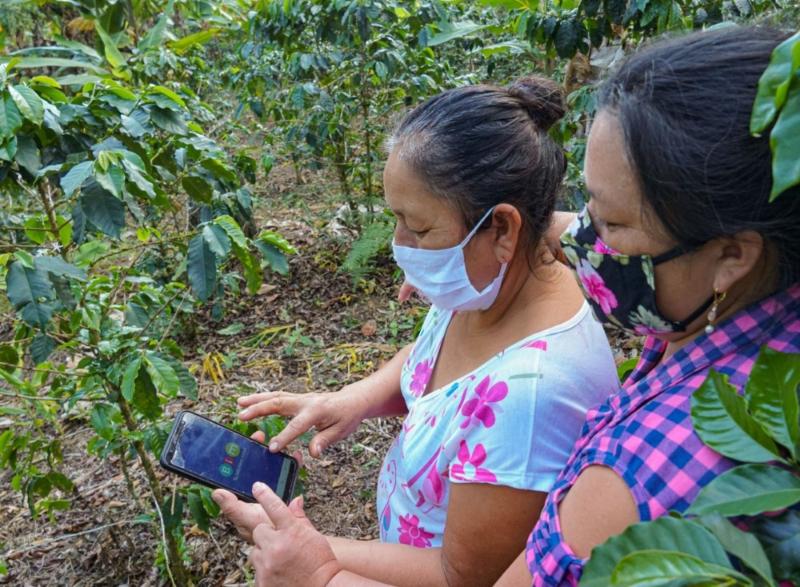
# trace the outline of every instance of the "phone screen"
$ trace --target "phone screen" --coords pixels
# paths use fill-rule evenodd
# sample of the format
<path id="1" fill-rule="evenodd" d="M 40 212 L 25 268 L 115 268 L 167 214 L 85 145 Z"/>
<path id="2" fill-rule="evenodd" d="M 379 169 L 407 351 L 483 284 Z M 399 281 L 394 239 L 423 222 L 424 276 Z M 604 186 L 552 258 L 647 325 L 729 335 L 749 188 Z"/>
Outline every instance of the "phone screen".
<path id="1" fill-rule="evenodd" d="M 252 497 L 252 486 L 257 480 L 270 486 L 276 494 L 286 499 L 287 484 L 293 484 L 295 460 L 278 453 L 272 453 L 264 446 L 211 421 L 190 412 L 183 412 L 182 417 L 177 424 L 178 428 L 169 463 L 176 468 L 187 472 L 214 485 L 234 490 L 239 493 Z"/>

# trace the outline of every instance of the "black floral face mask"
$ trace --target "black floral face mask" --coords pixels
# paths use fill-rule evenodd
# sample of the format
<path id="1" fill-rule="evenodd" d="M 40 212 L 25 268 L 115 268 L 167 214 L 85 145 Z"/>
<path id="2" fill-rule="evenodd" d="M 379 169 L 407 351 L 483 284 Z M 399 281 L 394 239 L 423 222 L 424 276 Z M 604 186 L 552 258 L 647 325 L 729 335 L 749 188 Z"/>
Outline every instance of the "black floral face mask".
<path id="1" fill-rule="evenodd" d="M 588 211 L 585 207 L 561 238 L 562 250 L 574 270 L 589 302 L 599 320 L 638 335 L 664 334 L 685 331 L 688 325 L 708 309 L 713 300 L 713 296 L 685 320 L 673 321 L 665 318 L 656 306 L 654 266 L 687 253 L 684 249 L 676 248 L 654 257 L 647 255 L 634 256 L 621 254 L 605 244 L 594 229 Z"/>

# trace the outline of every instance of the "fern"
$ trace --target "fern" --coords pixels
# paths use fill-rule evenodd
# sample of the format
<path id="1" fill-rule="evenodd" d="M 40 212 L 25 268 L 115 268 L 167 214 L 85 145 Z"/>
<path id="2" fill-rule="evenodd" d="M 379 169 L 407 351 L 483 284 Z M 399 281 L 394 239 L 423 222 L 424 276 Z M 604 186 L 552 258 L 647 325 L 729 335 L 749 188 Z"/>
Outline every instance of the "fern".
<path id="1" fill-rule="evenodd" d="M 342 270 L 352 275 L 354 282 L 364 277 L 373 266 L 374 259 L 383 252 L 388 250 L 391 242 L 394 229 L 393 222 L 380 217 L 363 228 L 360 236 L 353 244 L 341 267 Z"/>

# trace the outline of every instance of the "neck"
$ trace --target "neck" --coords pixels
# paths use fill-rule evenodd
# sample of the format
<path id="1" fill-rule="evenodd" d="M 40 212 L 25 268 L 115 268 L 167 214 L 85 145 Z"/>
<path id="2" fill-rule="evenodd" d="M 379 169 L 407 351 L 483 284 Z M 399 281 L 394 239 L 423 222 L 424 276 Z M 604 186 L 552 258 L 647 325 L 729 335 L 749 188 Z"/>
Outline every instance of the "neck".
<path id="1" fill-rule="evenodd" d="M 464 318 L 470 328 L 480 332 L 490 330 L 519 313 L 527 313 L 540 301 L 554 294 L 558 290 L 565 273 L 567 278 L 571 278 L 568 270 L 559 263 L 537 263 L 532 270 L 524 256 L 518 256 L 510 263 L 497 298 L 491 307 L 485 310 L 464 313 Z M 536 255 L 537 260 L 543 257 Z"/>

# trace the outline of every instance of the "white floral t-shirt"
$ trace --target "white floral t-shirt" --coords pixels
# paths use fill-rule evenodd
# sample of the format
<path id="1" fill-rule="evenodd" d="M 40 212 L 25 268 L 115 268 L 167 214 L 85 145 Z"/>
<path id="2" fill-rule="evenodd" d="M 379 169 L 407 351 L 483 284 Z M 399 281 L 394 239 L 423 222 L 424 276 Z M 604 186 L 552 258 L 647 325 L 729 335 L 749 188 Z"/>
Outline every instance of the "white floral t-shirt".
<path id="1" fill-rule="evenodd" d="M 483 483 L 547 492 L 566 463 L 589 408 L 603 401 L 620 387 L 613 358 L 603 329 L 585 303 L 578 313 L 566 322 L 530 336 L 503 350 L 478 368 L 447 385 L 424 394 L 452 314 L 432 307 L 401 374 L 401 389 L 409 411 L 401 431 L 386 455 L 379 477 L 377 501 L 381 541 L 433 548 L 442 545 L 451 483 Z"/>

